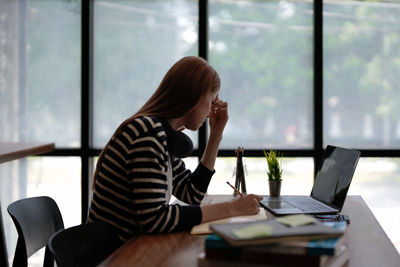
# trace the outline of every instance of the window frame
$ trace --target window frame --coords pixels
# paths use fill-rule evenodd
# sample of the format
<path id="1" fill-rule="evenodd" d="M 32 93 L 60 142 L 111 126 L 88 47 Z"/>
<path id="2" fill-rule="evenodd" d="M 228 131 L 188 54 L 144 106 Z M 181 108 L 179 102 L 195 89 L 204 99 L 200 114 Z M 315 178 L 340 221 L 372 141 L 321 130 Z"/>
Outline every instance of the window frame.
<path id="1" fill-rule="evenodd" d="M 81 6 L 82 10 L 81 41 L 82 56 L 81 61 L 82 66 L 81 71 L 81 147 L 76 149 L 69 149 L 57 148 L 52 152 L 42 155 L 45 156 L 77 156 L 81 158 L 81 197 L 82 201 L 81 206 L 81 221 L 85 222 L 87 217 L 90 198 L 90 187 L 89 182 L 93 173 L 94 160 L 99 154 L 101 150 L 94 148 L 92 143 L 93 103 L 93 12 L 94 0 L 81 0 Z M 279 152 L 282 153 L 287 157 L 309 157 L 313 158 L 314 164 L 314 176 L 320 165 L 320 161 L 324 152 L 323 143 L 323 0 L 313 0 L 313 11 L 314 38 L 313 43 L 313 67 L 314 71 L 313 90 L 313 101 L 314 105 L 313 110 L 313 139 L 314 141 L 312 149 L 275 149 Z M 198 0 L 199 27 L 198 30 L 199 35 L 198 50 L 198 56 L 208 60 L 208 0 Z M 353 148 L 360 150 L 362 157 L 400 157 L 400 150 L 396 149 L 359 149 L 355 147 Z M 192 155 L 200 159 L 205 149 L 207 142 L 207 124 L 205 124 L 199 129 L 198 136 L 198 149 L 194 150 Z M 263 150 L 268 148 L 245 150 L 245 157 L 264 157 Z M 218 157 L 235 157 L 235 149 L 221 149 L 218 153 Z"/>

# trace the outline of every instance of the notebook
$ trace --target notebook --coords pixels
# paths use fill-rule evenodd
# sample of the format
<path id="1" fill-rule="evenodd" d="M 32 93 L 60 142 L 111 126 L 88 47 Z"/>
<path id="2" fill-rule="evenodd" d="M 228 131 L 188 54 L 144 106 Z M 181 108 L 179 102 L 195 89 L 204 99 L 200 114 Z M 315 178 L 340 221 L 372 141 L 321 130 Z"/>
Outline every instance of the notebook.
<path id="1" fill-rule="evenodd" d="M 277 216 L 281 215 L 296 214 L 337 214 L 342 210 L 347 194 L 354 173 L 360 156 L 360 152 L 355 150 L 328 145 L 324 153 L 321 166 L 317 173 L 310 196 L 293 196 L 265 197 L 259 204 Z"/>

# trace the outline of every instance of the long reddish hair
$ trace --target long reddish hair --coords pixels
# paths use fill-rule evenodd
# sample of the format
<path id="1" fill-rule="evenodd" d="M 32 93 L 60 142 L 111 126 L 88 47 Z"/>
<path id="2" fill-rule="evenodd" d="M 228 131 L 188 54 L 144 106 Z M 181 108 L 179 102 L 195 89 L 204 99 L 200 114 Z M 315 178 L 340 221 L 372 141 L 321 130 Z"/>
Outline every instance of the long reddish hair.
<path id="1" fill-rule="evenodd" d="M 124 121 L 114 132 L 113 137 L 119 134 L 122 128 L 138 117 L 143 116 L 154 116 L 162 118 L 178 118 L 182 116 L 195 106 L 203 95 L 210 91 L 217 91 L 220 87 L 220 79 L 218 74 L 212 66 L 208 64 L 205 60 L 199 57 L 191 56 L 187 56 L 176 62 L 167 72 L 157 89 L 144 105 L 133 115 Z M 102 158 L 106 150 L 112 139 L 111 138 L 101 152 L 97 164 L 92 185 L 92 189 L 94 189 L 97 174 L 102 162 Z"/>

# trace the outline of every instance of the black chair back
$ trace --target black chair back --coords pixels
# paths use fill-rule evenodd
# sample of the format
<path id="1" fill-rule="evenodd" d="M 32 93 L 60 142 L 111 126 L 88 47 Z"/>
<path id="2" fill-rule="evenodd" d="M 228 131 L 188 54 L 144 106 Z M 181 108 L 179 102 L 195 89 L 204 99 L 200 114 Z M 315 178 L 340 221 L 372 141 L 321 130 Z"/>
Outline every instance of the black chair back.
<path id="1" fill-rule="evenodd" d="M 76 267 L 80 266 L 84 267 L 96 266 L 114 251 L 122 244 L 114 227 L 103 222 L 97 221 L 97 222 L 78 225 L 64 230 L 60 230 L 51 237 L 49 241 L 49 248 L 55 258 L 58 267 L 74 266 Z"/>
<path id="2" fill-rule="evenodd" d="M 0 205 L 0 266 L 7 267 L 9 266 L 8 261 L 8 255 L 6 246 L 4 230 L 2 217 L 1 204 Z"/>
<path id="3" fill-rule="evenodd" d="M 64 228 L 63 220 L 59 209 L 55 201 L 49 197 L 44 196 L 40 197 L 36 197 L 23 199 L 14 202 L 9 205 L 7 209 L 14 223 L 18 233 L 18 238 L 13 263 L 14 267 L 28 266 L 28 258 L 42 248 L 46 246 L 44 262 L 43 266 L 54 266 L 54 259 L 47 246 L 49 238 L 57 231 Z"/>

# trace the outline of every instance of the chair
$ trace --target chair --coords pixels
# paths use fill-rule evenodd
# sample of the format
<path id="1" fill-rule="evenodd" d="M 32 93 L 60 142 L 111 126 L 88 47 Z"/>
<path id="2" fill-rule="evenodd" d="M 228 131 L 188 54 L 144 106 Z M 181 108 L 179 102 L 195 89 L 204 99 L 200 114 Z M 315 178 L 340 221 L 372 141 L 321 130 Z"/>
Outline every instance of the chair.
<path id="1" fill-rule="evenodd" d="M 114 227 L 103 222 L 98 221 L 91 223 L 83 224 L 59 231 L 52 236 L 49 241 L 49 248 L 55 258 L 58 267 L 73 266 L 86 266 L 84 267 L 96 266 L 108 256 L 122 244 Z"/>
<path id="2" fill-rule="evenodd" d="M 59 209 L 56 203 L 52 198 L 44 196 L 37 197 L 22 199 L 14 202 L 9 205 L 7 210 L 13 221 L 18 233 L 18 238 L 13 263 L 13 267 L 28 266 L 28 258 L 43 247 L 46 247 L 43 266 L 54 266 L 54 259 L 47 246 L 49 238 L 57 231 L 64 228 L 63 220 Z"/>
<path id="3" fill-rule="evenodd" d="M 7 267 L 9 266 L 8 261 L 8 255 L 6 246 L 4 230 L 3 225 L 2 215 L 1 206 L 1 202 L 0 204 L 0 266 Z"/>

